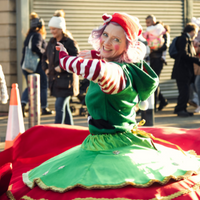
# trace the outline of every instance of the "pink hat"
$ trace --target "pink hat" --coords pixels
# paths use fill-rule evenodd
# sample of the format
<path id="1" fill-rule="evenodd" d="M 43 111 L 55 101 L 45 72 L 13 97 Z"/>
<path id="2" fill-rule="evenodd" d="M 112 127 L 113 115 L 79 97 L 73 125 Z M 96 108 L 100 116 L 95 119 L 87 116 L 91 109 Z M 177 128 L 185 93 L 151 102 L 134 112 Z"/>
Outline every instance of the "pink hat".
<path id="1" fill-rule="evenodd" d="M 119 24 L 124 30 L 128 36 L 131 41 L 136 40 L 137 40 L 137 38 L 142 32 L 142 27 L 139 23 L 139 19 L 136 17 L 134 17 L 125 13 L 114 13 L 113 15 L 109 15 L 105 14 L 101 17 L 103 18 L 105 24 L 108 24 L 110 22 L 115 22 Z"/>

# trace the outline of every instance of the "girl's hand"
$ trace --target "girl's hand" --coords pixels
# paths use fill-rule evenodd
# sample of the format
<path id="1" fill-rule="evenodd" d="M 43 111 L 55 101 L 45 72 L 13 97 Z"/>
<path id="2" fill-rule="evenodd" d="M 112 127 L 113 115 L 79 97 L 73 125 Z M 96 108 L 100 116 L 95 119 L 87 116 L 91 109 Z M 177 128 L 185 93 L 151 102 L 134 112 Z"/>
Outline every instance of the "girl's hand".
<path id="1" fill-rule="evenodd" d="M 58 46 L 55 47 L 57 51 L 63 51 L 67 53 L 68 53 L 66 49 L 65 48 L 62 43 L 58 42 L 57 43 Z"/>
<path id="2" fill-rule="evenodd" d="M 56 72 L 61 73 L 62 71 L 60 67 L 61 66 L 57 66 L 54 68 Z"/>
<path id="3" fill-rule="evenodd" d="M 78 57 L 82 57 L 84 59 L 92 59 L 91 51 L 89 50 L 82 50 L 84 51 L 80 51 L 80 54 L 79 52 Z"/>

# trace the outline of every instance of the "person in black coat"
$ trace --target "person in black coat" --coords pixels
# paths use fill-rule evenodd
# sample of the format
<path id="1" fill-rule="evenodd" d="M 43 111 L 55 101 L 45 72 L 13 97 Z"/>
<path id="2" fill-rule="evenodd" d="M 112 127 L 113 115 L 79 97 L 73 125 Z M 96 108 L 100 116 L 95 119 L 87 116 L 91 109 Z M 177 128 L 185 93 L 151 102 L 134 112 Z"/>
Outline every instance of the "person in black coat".
<path id="1" fill-rule="evenodd" d="M 65 14 L 63 10 L 59 10 L 54 13 L 54 16 L 50 20 L 48 25 L 53 36 L 49 41 L 45 52 L 43 56 L 42 66 L 48 76 L 49 80 L 49 87 L 51 94 L 49 95 L 56 97 L 55 108 L 56 114 L 55 119 L 55 123 L 68 124 L 73 125 L 73 120 L 69 104 L 70 104 L 70 99 L 73 94 L 74 96 L 74 84 L 75 80 L 74 79 L 74 75 L 60 68 L 59 63 L 59 52 L 55 48 L 58 42 L 62 43 L 67 50 L 69 55 L 76 56 L 78 53 L 78 49 L 75 42 L 69 32 L 66 31 L 65 19 L 64 18 Z"/>
<path id="2" fill-rule="evenodd" d="M 25 54 L 25 50 L 29 43 L 30 38 L 32 37 L 32 44 L 31 48 L 33 52 L 34 52 L 39 56 L 40 60 L 37 67 L 36 71 L 33 73 L 36 73 L 40 75 L 40 84 L 41 102 L 42 114 L 44 115 L 48 114 L 52 114 L 52 110 L 51 112 L 47 107 L 47 88 L 48 90 L 47 81 L 47 77 L 44 71 L 43 71 L 41 63 L 42 55 L 44 53 L 46 46 L 45 38 L 46 36 L 46 32 L 44 24 L 44 21 L 38 17 L 37 13 L 33 12 L 32 12 L 30 16 L 30 28 L 28 32 L 25 40 L 24 43 L 22 59 L 21 62 L 22 70 L 27 82 L 27 78 L 30 73 L 23 69 L 24 60 Z M 26 116 L 25 109 L 25 107 L 29 100 L 28 93 L 28 88 L 26 88 L 23 92 L 21 97 L 22 111 L 24 117 Z"/>
<path id="3" fill-rule="evenodd" d="M 178 116 L 186 117 L 191 116 L 194 114 L 189 112 L 185 109 L 187 108 L 187 103 L 189 99 L 189 90 L 190 84 L 194 78 L 194 72 L 193 63 L 200 65 L 200 61 L 199 58 L 194 57 L 195 55 L 195 50 L 193 44 L 193 40 L 197 35 L 199 28 L 196 24 L 192 23 L 188 23 L 185 27 L 181 36 L 177 39 L 176 43 L 177 51 L 178 49 L 178 54 L 176 57 L 172 73 L 172 79 L 175 79 L 177 84 L 179 95 L 177 100 L 177 104 L 174 111 Z"/>

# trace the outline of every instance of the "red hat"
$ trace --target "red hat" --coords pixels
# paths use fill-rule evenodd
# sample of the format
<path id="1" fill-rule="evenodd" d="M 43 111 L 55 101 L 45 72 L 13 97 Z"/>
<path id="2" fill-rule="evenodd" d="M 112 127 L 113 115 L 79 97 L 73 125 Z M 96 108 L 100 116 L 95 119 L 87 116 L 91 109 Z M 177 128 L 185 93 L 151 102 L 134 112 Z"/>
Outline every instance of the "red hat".
<path id="1" fill-rule="evenodd" d="M 139 19 L 136 17 L 134 17 L 125 13 L 114 13 L 113 15 L 109 15 L 105 14 L 101 17 L 103 18 L 105 24 L 108 24 L 110 22 L 115 22 L 119 24 L 124 30 L 128 36 L 131 41 L 136 40 L 137 40 L 137 38 L 142 32 L 142 27 L 139 23 Z"/>

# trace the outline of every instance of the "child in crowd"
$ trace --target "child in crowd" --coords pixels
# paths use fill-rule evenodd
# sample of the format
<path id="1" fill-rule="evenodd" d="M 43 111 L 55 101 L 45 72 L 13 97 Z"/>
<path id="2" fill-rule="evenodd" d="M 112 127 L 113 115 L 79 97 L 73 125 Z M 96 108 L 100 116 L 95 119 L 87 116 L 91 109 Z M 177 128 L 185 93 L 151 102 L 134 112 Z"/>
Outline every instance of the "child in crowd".
<path id="1" fill-rule="evenodd" d="M 146 31 L 143 33 L 143 37 L 146 39 L 151 50 L 156 50 L 164 44 L 164 40 L 163 36 L 166 32 L 166 30 L 160 22 L 155 23 L 157 24 L 147 27 Z"/>
<path id="2" fill-rule="evenodd" d="M 156 22 L 156 24 L 154 25 L 149 26 L 143 34 L 143 37 L 146 39 L 151 50 L 156 50 L 162 46 L 164 44 L 165 40 L 163 37 L 163 36 L 165 33 L 167 38 L 168 44 L 170 41 L 170 34 L 169 36 L 170 31 L 170 27 L 167 25 L 163 25 L 163 23 L 161 22 Z M 167 65 L 166 58 L 167 51 L 163 51 L 162 58 L 161 58 L 166 65 Z M 169 47 L 169 44 L 168 45 L 167 43 L 167 47 Z"/>
<path id="3" fill-rule="evenodd" d="M 0 100 L 2 104 L 7 104 L 7 102 L 9 97 L 7 92 L 7 88 L 4 74 L 2 68 L 1 64 L 0 67 Z"/>

